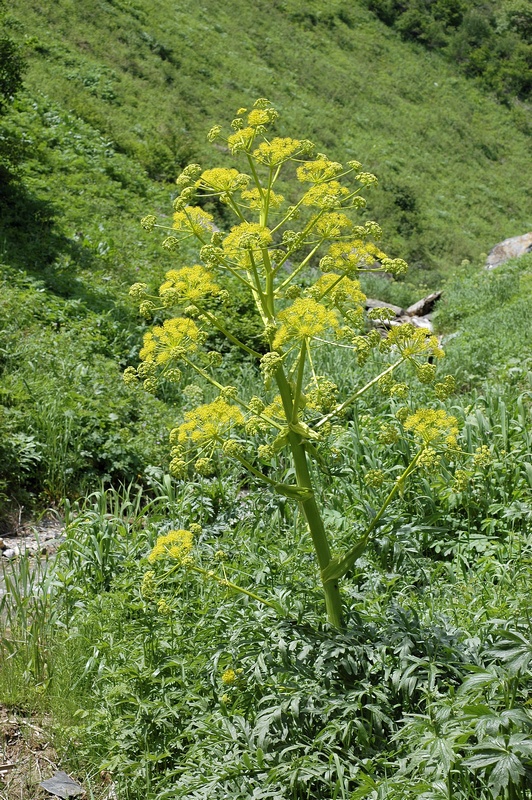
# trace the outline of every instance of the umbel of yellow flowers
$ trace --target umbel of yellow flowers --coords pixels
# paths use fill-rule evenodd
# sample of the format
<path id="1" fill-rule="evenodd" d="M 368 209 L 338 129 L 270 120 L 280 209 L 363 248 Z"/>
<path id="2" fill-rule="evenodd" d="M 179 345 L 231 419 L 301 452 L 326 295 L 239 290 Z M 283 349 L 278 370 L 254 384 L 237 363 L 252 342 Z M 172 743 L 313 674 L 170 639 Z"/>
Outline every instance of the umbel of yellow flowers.
<path id="1" fill-rule="evenodd" d="M 154 392 L 161 381 L 180 382 L 183 364 L 216 389 L 216 399 L 187 412 L 171 433 L 171 472 L 183 480 L 193 471 L 206 475 L 216 470 L 217 459 L 230 458 L 273 490 L 299 503 L 311 534 L 320 570 L 329 622 L 341 628 L 342 606 L 338 582 L 362 552 L 386 507 L 417 464 L 436 458 L 439 448 L 456 442 L 457 422 L 442 409 L 401 410 L 405 429 L 416 435 L 419 445 L 411 464 L 394 483 L 382 507 L 361 538 L 344 553 L 333 556 L 314 489 L 315 473 L 320 467 L 319 450 L 336 432 L 343 411 L 376 384 L 391 395 L 403 398 L 409 387 L 395 378 L 407 366 L 423 383 L 435 384 L 435 393 L 441 400 L 453 389 L 450 376 L 436 383 L 436 362 L 444 355 L 436 338 L 409 324 L 393 328 L 385 338 L 367 324 L 359 278 L 360 272 L 402 275 L 408 267 L 402 259 L 388 257 L 377 244 L 382 231 L 375 221 L 357 222 L 357 213 L 367 205 L 360 192 L 376 183 L 376 177 L 364 171 L 357 160 L 341 164 L 318 152 L 310 141 L 271 135 L 270 131 L 279 114 L 267 99 L 258 99 L 251 110 L 240 109 L 225 136 L 220 125 L 210 129 L 208 140 L 223 140 L 235 162 L 230 167 L 207 169 L 192 163 L 178 176 L 173 222 L 162 247 L 177 252 L 183 240 L 196 240 L 199 253 L 198 263 L 168 270 L 157 295 L 150 295 L 146 284 L 136 283 L 129 292 L 148 318 L 155 312 L 167 318 L 145 335 L 138 368 L 128 367 L 124 376 L 127 383 L 141 382 L 146 390 Z M 376 350 L 388 355 L 388 363 L 371 382 L 355 387 L 349 396 L 339 398 L 334 376 L 316 375 L 314 355 L 318 348 L 339 346 L 350 349 L 357 364 L 364 364 Z M 256 393 L 250 398 L 218 379 L 221 356 L 204 348 L 209 333 L 216 329 L 258 364 Z M 246 290 L 262 327 L 267 352 L 261 355 L 226 326 L 225 303 L 235 282 Z M 211 215 L 198 204 L 204 197 L 221 202 L 233 213 L 235 224 L 227 231 L 218 230 Z M 283 450 L 292 456 L 295 482 L 284 484 L 274 479 L 276 455 Z M 280 176 L 291 170 L 300 186 L 299 196 L 289 202 L 277 189 Z M 160 554 L 186 553 L 189 561 L 192 542 L 181 532 L 179 541 L 159 541 Z M 145 230 L 168 227 L 151 214 L 141 221 Z M 377 476 L 369 475 L 368 484 L 377 485 Z M 385 318 L 386 308 L 373 313 Z"/>

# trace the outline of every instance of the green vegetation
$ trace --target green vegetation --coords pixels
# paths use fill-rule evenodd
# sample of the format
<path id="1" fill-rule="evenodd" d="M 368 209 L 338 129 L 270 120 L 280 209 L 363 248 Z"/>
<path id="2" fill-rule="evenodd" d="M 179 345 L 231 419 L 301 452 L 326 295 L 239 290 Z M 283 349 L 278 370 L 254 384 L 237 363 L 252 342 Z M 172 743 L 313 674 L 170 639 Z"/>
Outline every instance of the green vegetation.
<path id="1" fill-rule="evenodd" d="M 477 371 L 475 389 L 446 403 L 460 421 L 460 447 L 470 454 L 467 465 L 449 460 L 416 475 L 388 509 L 365 553 L 356 561 L 345 582 L 346 630 L 340 634 L 324 625 L 312 543 L 291 503 L 251 488 L 239 469 L 226 464 L 214 476 L 174 482 L 168 475 L 152 476 L 149 495 L 135 488 L 97 492 L 67 511 L 67 536 L 53 580 L 31 584 L 22 568 L 23 590 L 13 593 L 20 607 L 2 641 L 12 656 L 2 667 L 2 699 L 51 707 L 61 725 L 64 763 L 97 795 L 105 790 L 97 776 L 102 767 L 112 775 L 118 795 L 127 798 L 201 797 L 358 798 L 529 799 L 531 792 L 529 583 L 532 549 L 530 530 L 532 479 L 530 417 L 532 358 L 512 359 L 510 331 L 520 312 L 510 291 L 503 301 L 498 275 L 470 268 L 469 281 L 454 284 L 452 305 L 462 333 L 447 343 L 449 364 L 464 363 L 469 378 L 477 367 L 462 345 L 472 329 L 481 340 L 509 341 L 508 363 L 494 362 L 488 385 Z M 322 489 L 330 501 L 326 521 L 336 546 L 348 545 L 362 531 L 368 508 L 376 508 L 386 488 L 367 484 L 362 476 L 377 470 L 390 474 L 390 447 L 381 433 L 395 418 L 394 402 L 376 389 L 358 403 Z M 194 552 L 195 563 L 222 580 L 176 571 L 157 587 L 150 576 L 149 553 L 163 534 L 201 525 Z M 470 298 L 474 283 L 481 286 L 485 309 L 500 307 L 506 316 L 487 318 L 483 334 Z M 530 291 L 531 256 L 502 269 Z M 234 582 L 281 605 L 285 617 L 230 588 Z M 334 363 L 349 384 L 353 372 L 348 358 Z M 411 402 L 425 402 L 421 386 Z M 242 391 L 252 388 L 244 369 Z M 452 311 L 446 302 L 441 311 L 442 319 Z M 49 643 L 45 652 L 35 641 Z"/>
<path id="2" fill-rule="evenodd" d="M 52 506 L 65 515 L 66 534 L 57 559 L 36 564 L 26 557 L 6 566 L 0 609 L 0 703 L 50 714 L 61 766 L 82 781 L 88 796 L 151 800 L 170 798 L 284 798 L 292 800 L 531 800 L 532 788 L 530 576 L 532 563 L 531 348 L 532 255 L 485 272 L 483 255 L 496 241 L 532 229 L 532 202 L 526 180 L 530 149 L 530 116 L 519 64 L 530 46 L 520 22 L 526 3 L 473 9 L 464 2 L 424 49 L 401 15 L 437 21 L 449 4 L 389 6 L 394 30 L 364 5 L 296 0 L 177 7 L 168 0 L 99 0 L 26 3 L 12 0 L 1 19 L 11 83 L 2 106 L 0 206 L 0 514 L 7 529 L 12 515 Z M 410 261 L 411 270 L 397 281 L 374 275 L 362 277 L 363 292 L 405 306 L 437 287 L 445 290 L 435 320 L 458 391 L 440 406 L 458 421 L 457 447 L 414 473 L 377 516 L 415 452 L 406 434 L 390 445 L 400 400 L 375 384 L 350 408 L 314 480 L 333 553 L 348 553 L 376 519 L 367 547 L 352 558 L 341 584 L 344 629 L 324 624 L 323 600 L 312 540 L 297 502 L 262 490 L 239 463 L 213 458 L 212 474 L 171 475 L 167 435 L 193 410 L 216 395 L 184 365 L 182 386 L 160 379 L 154 394 L 129 389 L 120 374 L 139 367 L 141 342 L 148 329 L 126 292 L 140 281 L 155 296 L 166 271 L 198 263 L 186 242 L 177 253 L 162 249 L 158 227 L 149 236 L 138 223 L 149 212 L 169 226 L 177 175 L 188 162 L 234 166 L 225 143 L 207 144 L 205 129 L 258 96 L 270 97 L 282 113 L 274 135 L 296 132 L 342 163 L 357 159 L 381 182 L 369 191 L 360 222 L 378 219 L 384 230 L 383 251 Z M 346 348 L 317 354 L 315 374 L 332 376 L 342 398 L 386 368 L 386 354 L 375 351 L 363 367 Z M 224 354 L 219 380 L 250 399 L 261 379 L 252 358 L 212 330 L 204 347 Z M 233 283 L 223 310 L 225 327 L 260 355 L 270 350 L 244 288 Z M 193 566 L 171 570 L 149 556 L 163 541 L 189 545 L 171 532 L 194 531 Z M 284 452 L 260 465 L 267 477 L 292 485 L 291 457 Z M 198 200 L 222 231 L 232 225 L 228 208 L 214 197 Z M 432 402 L 430 386 L 409 381 L 409 413 Z M 488 32 L 473 46 L 468 25 L 476 14 Z M 278 183 L 282 195 L 297 196 L 297 182 L 288 176 Z M 448 58 L 459 40 L 467 43 L 463 63 Z M 166 313 L 155 308 L 154 325 L 162 325 Z M 482 90 L 487 84 L 506 104 Z"/>
<path id="3" fill-rule="evenodd" d="M 529 0 L 506 0 L 499 2 L 474 3 L 469 0 L 416 0 L 410 3 L 399 0 L 366 0 L 367 6 L 387 24 L 394 27 L 404 39 L 416 41 L 431 49 L 443 50 L 445 54 L 453 63 L 457 63 L 466 75 L 480 79 L 481 84 L 493 91 L 502 99 L 509 103 L 517 99 L 528 101 L 532 94 L 532 5 Z"/>

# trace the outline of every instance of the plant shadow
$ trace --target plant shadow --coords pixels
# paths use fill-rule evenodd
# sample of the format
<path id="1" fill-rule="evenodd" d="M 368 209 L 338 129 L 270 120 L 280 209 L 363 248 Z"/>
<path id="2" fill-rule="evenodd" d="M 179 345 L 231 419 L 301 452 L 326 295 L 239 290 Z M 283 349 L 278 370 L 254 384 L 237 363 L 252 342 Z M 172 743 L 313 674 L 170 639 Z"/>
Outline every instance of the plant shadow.
<path id="1" fill-rule="evenodd" d="M 34 196 L 17 176 L 0 167 L 0 262 L 14 270 L 22 272 L 42 282 L 47 290 L 61 297 L 80 299 L 94 311 L 104 311 L 115 307 L 112 299 L 87 287 L 86 282 L 77 277 L 76 272 L 97 267 L 95 254 L 83 242 L 83 236 L 70 238 L 60 231 L 58 224 L 59 213 L 51 202 Z"/>

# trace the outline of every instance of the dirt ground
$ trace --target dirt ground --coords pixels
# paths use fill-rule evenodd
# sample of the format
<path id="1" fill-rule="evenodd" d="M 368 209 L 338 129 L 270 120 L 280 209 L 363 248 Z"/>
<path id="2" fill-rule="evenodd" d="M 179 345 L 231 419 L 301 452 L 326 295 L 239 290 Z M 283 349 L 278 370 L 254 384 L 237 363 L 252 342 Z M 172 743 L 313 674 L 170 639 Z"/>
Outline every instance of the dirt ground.
<path id="1" fill-rule="evenodd" d="M 41 781 L 51 778 L 59 768 L 56 762 L 57 755 L 50 743 L 45 728 L 46 721 L 42 721 L 21 715 L 0 705 L 0 800 L 42 800 L 53 797 L 38 785 Z"/>

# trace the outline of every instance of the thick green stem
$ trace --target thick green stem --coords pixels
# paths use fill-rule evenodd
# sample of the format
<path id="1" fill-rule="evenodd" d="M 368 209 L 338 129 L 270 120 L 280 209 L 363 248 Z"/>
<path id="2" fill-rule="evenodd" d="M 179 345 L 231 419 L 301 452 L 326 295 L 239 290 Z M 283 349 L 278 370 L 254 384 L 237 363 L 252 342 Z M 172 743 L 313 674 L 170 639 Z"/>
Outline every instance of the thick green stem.
<path id="1" fill-rule="evenodd" d="M 300 502 L 300 506 L 303 512 L 310 531 L 319 566 L 321 572 L 329 565 L 332 557 L 324 524 L 313 493 L 313 484 L 308 465 L 306 451 L 300 434 L 291 431 L 288 436 L 290 446 L 295 466 L 297 485 L 302 489 L 312 492 L 312 497 Z M 323 584 L 328 620 L 335 627 L 341 629 L 343 625 L 342 604 L 338 581 L 332 580 Z M 281 396 L 285 413 L 287 419 L 292 419 L 294 409 L 290 387 L 283 370 L 279 368 L 276 374 L 276 380 Z"/>

